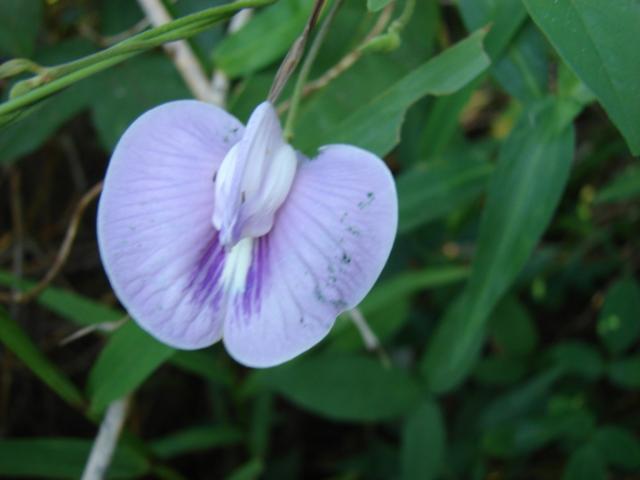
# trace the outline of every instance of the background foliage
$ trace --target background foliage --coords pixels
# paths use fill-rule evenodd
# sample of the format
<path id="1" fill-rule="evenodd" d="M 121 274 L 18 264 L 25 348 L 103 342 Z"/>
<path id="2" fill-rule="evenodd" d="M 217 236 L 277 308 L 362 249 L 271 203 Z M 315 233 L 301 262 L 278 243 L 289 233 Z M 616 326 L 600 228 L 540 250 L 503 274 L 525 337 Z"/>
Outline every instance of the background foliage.
<path id="1" fill-rule="evenodd" d="M 182 353 L 160 344 L 124 318 L 99 263 L 94 230 L 94 206 L 84 218 L 75 247 L 60 277 L 31 304 L 0 306 L 0 477 L 74 478 L 80 476 L 104 409 L 114 400 L 131 394 L 131 412 L 108 475 L 113 478 L 188 478 L 483 479 L 576 479 L 637 478 L 640 473 L 640 287 L 637 280 L 640 267 L 640 170 L 633 155 L 640 155 L 640 1 L 636 0 L 495 0 L 423 1 L 395 0 L 344 0 L 310 76 L 317 80 L 348 54 L 358 60 L 321 89 L 304 97 L 295 127 L 294 146 L 310 154 L 322 143 L 357 143 L 385 157 L 396 176 L 400 203 L 399 236 L 383 276 L 360 307 L 382 344 L 382 351 L 368 352 L 351 321 L 341 317 L 327 341 L 282 367 L 252 372 L 232 362 L 221 347 Z M 28 289 L 51 265 L 75 204 L 83 193 L 102 177 L 110 152 L 129 122 L 156 104 L 190 95 L 169 58 L 158 48 L 69 86 L 1 130 L 0 281 L 6 288 Z M 28 58 L 42 65 L 55 65 L 96 52 L 144 18 L 134 0 L 0 0 L 0 58 Z M 228 109 L 243 120 L 266 95 L 280 60 L 303 27 L 312 5 L 312 0 L 281 0 L 261 10 L 240 32 L 226 37 L 223 22 L 189 39 L 206 70 L 221 69 L 233 79 Z M 406 25 L 385 32 L 362 50 L 362 40 L 391 5 L 393 19 L 410 12 Z M 167 3 L 176 18 L 224 3 L 218 0 L 180 0 Z M 62 341 L 80 328 L 95 326 L 94 332 L 70 343 Z M 13 82 L 0 79 L 5 99 Z"/>

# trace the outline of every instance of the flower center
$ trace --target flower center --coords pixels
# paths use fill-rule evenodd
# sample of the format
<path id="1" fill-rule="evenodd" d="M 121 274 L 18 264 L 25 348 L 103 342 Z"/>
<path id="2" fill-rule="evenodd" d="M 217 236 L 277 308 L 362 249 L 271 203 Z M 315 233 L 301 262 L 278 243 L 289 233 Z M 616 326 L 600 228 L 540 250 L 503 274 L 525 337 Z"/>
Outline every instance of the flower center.
<path id="1" fill-rule="evenodd" d="M 294 149 L 285 142 L 276 112 L 270 103 L 264 102 L 255 109 L 250 118 L 242 138 L 225 156 L 216 175 L 214 209 L 212 220 L 214 226 L 219 232 L 220 242 L 230 250 L 243 239 L 257 238 L 269 232 L 273 226 L 275 215 L 290 191 L 297 167 L 297 157 Z"/>

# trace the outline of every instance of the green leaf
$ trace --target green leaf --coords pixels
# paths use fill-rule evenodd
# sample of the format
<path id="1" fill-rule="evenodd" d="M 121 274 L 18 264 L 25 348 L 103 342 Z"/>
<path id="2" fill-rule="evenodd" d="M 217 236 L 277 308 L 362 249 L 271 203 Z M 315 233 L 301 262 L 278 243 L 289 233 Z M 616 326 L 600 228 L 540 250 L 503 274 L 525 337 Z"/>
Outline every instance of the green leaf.
<path id="1" fill-rule="evenodd" d="M 171 61 L 165 56 L 157 53 L 149 53 L 137 57 L 133 60 L 111 68 L 96 79 L 97 88 L 102 93 L 96 97 L 93 106 L 93 120 L 102 144 L 108 151 L 112 150 L 127 127 L 140 115 L 151 108 L 168 101 L 187 98 L 191 96 Z M 149 82 L 154 78 L 163 80 L 156 82 Z"/>
<path id="2" fill-rule="evenodd" d="M 234 427 L 226 426 L 203 426 L 189 428 L 169 435 L 159 439 L 153 440 L 150 444 L 150 448 L 154 455 L 163 459 L 167 459 L 182 455 L 200 451 L 204 451 L 237 444 L 243 440 L 244 436 L 242 432 Z"/>
<path id="3" fill-rule="evenodd" d="M 494 398 L 492 402 L 485 408 L 479 418 L 479 426 L 484 429 L 500 425 L 507 424 L 540 406 L 542 401 L 555 383 L 563 374 L 562 370 L 558 368 L 552 368 L 515 387 L 503 394 Z"/>
<path id="4" fill-rule="evenodd" d="M 549 355 L 554 364 L 564 369 L 565 372 L 578 375 L 590 381 L 596 381 L 603 374 L 604 366 L 601 356 L 595 348 L 585 342 L 577 341 L 566 341 L 555 345 L 549 350 Z"/>
<path id="5" fill-rule="evenodd" d="M 621 0 L 604 3 L 600 0 L 561 0 L 551 3 L 547 0 L 523 0 L 534 21 L 542 30 L 565 61 L 596 96 L 627 141 L 633 154 L 640 154 L 640 85 L 631 79 L 640 78 L 640 49 L 633 47 L 640 36 L 640 3 L 634 0 Z"/>
<path id="6" fill-rule="evenodd" d="M 88 379 L 88 391 L 91 401 L 91 411 L 95 413 L 100 412 L 111 402 L 130 393 L 140 386 L 147 378 L 176 351 L 172 348 L 159 342 L 144 331 L 134 322 L 130 321 L 116 331 L 109 339 L 92 368 Z"/>
<path id="7" fill-rule="evenodd" d="M 622 388 L 635 390 L 640 389 L 640 355 L 633 355 L 622 359 L 612 362 L 609 366 L 608 375 L 612 382 Z"/>
<path id="8" fill-rule="evenodd" d="M 570 456 L 561 480 L 607 480 L 606 466 L 600 453 L 593 445 L 585 445 L 577 450 Z"/>
<path id="9" fill-rule="evenodd" d="M 0 3 L 0 58 L 3 54 L 15 57 L 29 57 L 33 55 L 37 37 L 43 18 L 43 0 L 2 0 Z"/>
<path id="10" fill-rule="evenodd" d="M 37 302 L 62 317 L 80 326 L 86 326 L 98 323 L 113 322 L 120 320 L 125 316 L 125 313 L 107 306 L 71 291 L 54 287 L 48 287 L 36 298 Z M 16 286 L 22 290 L 26 290 L 34 286 L 35 282 L 19 279 L 16 278 L 7 272 L 0 271 L 0 284 L 7 286 Z"/>
<path id="11" fill-rule="evenodd" d="M 406 233 L 429 222 L 442 217 L 454 211 L 464 204 L 478 197 L 485 188 L 489 177 L 494 167 L 489 163 L 480 161 L 466 162 L 441 161 L 418 164 L 398 177 L 396 183 L 398 192 L 399 208 L 399 233 Z"/>
<path id="12" fill-rule="evenodd" d="M 260 476 L 264 469 L 264 466 L 262 460 L 257 458 L 254 458 L 239 467 L 226 477 L 226 480 L 257 480 Z"/>
<path id="13" fill-rule="evenodd" d="M 608 425 L 598 428 L 594 435 L 593 441 L 603 456 L 607 464 L 632 471 L 640 469 L 640 442 L 634 432 L 626 428 L 614 425 Z"/>
<path id="14" fill-rule="evenodd" d="M 486 39 L 486 50 L 491 59 L 498 59 L 526 18 L 526 12 L 519 0 L 502 0 L 497 2 L 490 0 L 460 0 L 459 7 L 465 24 L 469 30 L 474 30 L 489 24 L 489 32 Z"/>
<path id="15" fill-rule="evenodd" d="M 515 37 L 504 53 L 494 65 L 493 74 L 500 84 L 509 94 L 523 102 L 528 102 L 541 99 L 547 91 L 548 75 L 547 49 L 545 39 L 530 21 Z"/>
<path id="16" fill-rule="evenodd" d="M 227 386 L 232 386 L 234 382 L 234 378 L 231 369 L 220 361 L 220 357 L 215 355 L 213 349 L 207 349 L 203 350 L 191 350 L 193 351 L 177 350 L 170 360 L 171 364 L 176 366 L 186 371 L 199 376 L 215 384 Z"/>
<path id="17" fill-rule="evenodd" d="M 489 332 L 500 351 L 508 356 L 525 356 L 532 353 L 536 348 L 538 341 L 538 335 L 535 324 L 528 312 L 515 297 L 510 295 L 504 298 L 497 306 L 490 318 L 489 323 Z"/>
<path id="18" fill-rule="evenodd" d="M 261 372 L 260 381 L 302 408 L 328 418 L 350 421 L 379 421 L 399 416 L 414 407 L 420 395 L 419 387 L 404 371 L 393 368 L 385 368 L 377 361 L 371 358 L 350 354 L 333 354 L 307 356 L 282 366 Z"/>
<path id="19" fill-rule="evenodd" d="M 508 385 L 522 379 L 527 372 L 526 364 L 520 359 L 501 356 L 495 356 L 481 359 L 478 363 L 473 373 L 473 377 L 475 381 L 483 385 L 493 386 Z"/>
<path id="20" fill-rule="evenodd" d="M 617 176 L 609 183 L 600 190 L 598 192 L 594 200 L 596 204 L 610 203 L 633 200 L 640 197 L 640 167 L 632 164 Z"/>
<path id="21" fill-rule="evenodd" d="M 31 340 L 17 323 L 11 319 L 6 311 L 0 307 L 0 341 L 19 358 L 24 362 L 26 366 L 64 400 L 71 405 L 77 408 L 83 408 L 84 404 L 83 396 L 76 386 L 49 360 Z"/>
<path id="22" fill-rule="evenodd" d="M 410 305 L 409 301 L 411 296 L 422 290 L 437 288 L 461 281 L 468 276 L 468 269 L 461 267 L 444 267 L 439 269 L 434 268 L 413 272 L 406 272 L 380 283 L 369 293 L 358 307 L 366 318 L 369 325 L 379 339 L 383 341 L 397 331 L 403 324 L 408 314 Z M 331 347 L 343 350 L 351 350 L 364 347 L 360 333 L 344 313 L 330 333 Z"/>
<path id="23" fill-rule="evenodd" d="M 38 477 L 50 479 L 59 479 L 80 478 L 83 471 L 92 446 L 92 440 L 60 437 L 49 437 L 47 438 L 7 439 L 0 440 L 0 475 L 10 477 Z M 150 469 L 149 461 L 130 447 L 120 445 L 115 452 L 107 473 L 107 478 L 137 478 L 145 475 Z"/>
<path id="24" fill-rule="evenodd" d="M 385 7 L 392 1 L 390 0 L 367 0 L 367 9 L 373 12 L 376 12 L 383 9 Z"/>
<path id="25" fill-rule="evenodd" d="M 424 129 L 420 140 L 419 149 L 420 158 L 440 158 L 460 130 L 460 119 L 463 109 L 468 103 L 473 93 L 478 90 L 486 76 L 481 76 L 457 92 L 450 95 L 435 98 L 429 111 Z"/>
<path id="26" fill-rule="evenodd" d="M 306 152 L 313 152 L 322 145 L 328 143 L 347 143 L 359 146 L 382 156 L 389 152 L 398 142 L 400 129 L 407 109 L 414 103 L 426 95 L 446 95 L 458 91 L 489 67 L 489 60 L 482 47 L 484 32 L 480 30 L 416 69 L 371 101 L 354 112 L 342 121 L 335 124 L 331 130 L 323 134 L 305 138 L 297 146 Z"/>
<path id="27" fill-rule="evenodd" d="M 598 319 L 597 331 L 602 341 L 610 352 L 614 354 L 620 354 L 632 346 L 640 336 L 640 287 L 634 279 L 628 278 L 619 281 L 612 285 L 607 292 L 604 304 Z"/>
<path id="28" fill-rule="evenodd" d="M 490 182 L 487 203 L 481 221 L 476 255 L 473 261 L 471 277 L 465 291 L 449 309 L 441 321 L 422 361 L 422 370 L 432 391 L 440 393 L 448 391 L 462 382 L 474 365 L 483 343 L 487 319 L 493 308 L 521 270 L 550 221 L 566 185 L 573 158 L 574 129 L 566 124 L 571 117 L 562 105 L 550 100 L 530 105 L 501 148 L 498 166 Z"/>
<path id="29" fill-rule="evenodd" d="M 266 8 L 257 14 L 245 27 L 221 41 L 212 56 L 216 67 L 232 77 L 240 76 L 255 72 L 277 60 L 286 53 L 294 40 L 301 34 L 312 7 L 314 0 L 280 0 L 275 5 Z"/>
<path id="30" fill-rule="evenodd" d="M 438 404 L 432 401 L 427 401 L 419 406 L 416 410 L 409 415 L 403 428 L 401 453 L 402 463 L 402 479 L 409 480 L 419 479 L 424 480 L 429 480 L 437 477 L 441 471 L 446 445 L 446 428 L 443 416 Z"/>

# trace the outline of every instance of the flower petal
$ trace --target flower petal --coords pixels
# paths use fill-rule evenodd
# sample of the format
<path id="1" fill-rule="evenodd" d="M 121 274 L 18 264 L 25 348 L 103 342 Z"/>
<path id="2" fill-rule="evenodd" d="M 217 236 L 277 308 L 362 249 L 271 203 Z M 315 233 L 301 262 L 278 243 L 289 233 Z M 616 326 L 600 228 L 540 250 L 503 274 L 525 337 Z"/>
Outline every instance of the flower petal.
<path id="1" fill-rule="evenodd" d="M 163 342 L 179 348 L 200 348 L 211 344 L 220 339 L 224 310 L 219 285 L 225 254 L 211 222 L 214 203 L 214 175 L 227 152 L 241 137 L 243 128 L 239 121 L 219 108 L 198 101 L 179 101 L 162 105 L 144 114 L 129 127 L 116 147 L 107 172 L 98 214 L 98 239 L 103 262 L 112 287 L 130 315 L 146 330 Z"/>
<path id="2" fill-rule="evenodd" d="M 340 313 L 357 305 L 375 283 L 390 253 L 397 227 L 397 197 L 393 179 L 386 165 L 373 154 L 352 146 L 335 145 L 324 148 L 316 159 L 302 161 L 289 196 L 279 211 L 272 231 L 255 242 L 252 262 L 245 291 L 231 300 L 225 321 L 223 340 L 228 351 L 239 362 L 252 367 L 264 367 L 276 365 L 292 358 L 313 346 L 327 334 Z"/>

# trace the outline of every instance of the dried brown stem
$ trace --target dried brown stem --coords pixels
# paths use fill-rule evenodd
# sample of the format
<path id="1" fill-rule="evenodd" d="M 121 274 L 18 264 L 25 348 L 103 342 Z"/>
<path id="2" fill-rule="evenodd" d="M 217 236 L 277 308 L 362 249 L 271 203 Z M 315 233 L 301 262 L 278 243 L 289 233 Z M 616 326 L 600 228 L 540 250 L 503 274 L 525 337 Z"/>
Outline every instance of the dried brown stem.
<path id="1" fill-rule="evenodd" d="M 316 0 L 310 16 L 301 35 L 295 41 L 278 69 L 269 93 L 268 99 L 271 103 L 275 103 L 294 70 L 297 66 L 303 54 L 305 46 L 311 31 L 315 26 L 325 2 L 325 0 Z"/>
<path id="2" fill-rule="evenodd" d="M 0 302 L 10 303 L 27 303 L 41 293 L 52 281 L 57 275 L 65 264 L 75 240 L 80 222 L 86 209 L 98 196 L 102 190 L 103 184 L 101 180 L 89 190 L 80 200 L 74 211 L 70 221 L 63 241 L 52 265 L 44 277 L 32 288 L 23 292 L 16 292 L 10 293 L 0 292 Z"/>

